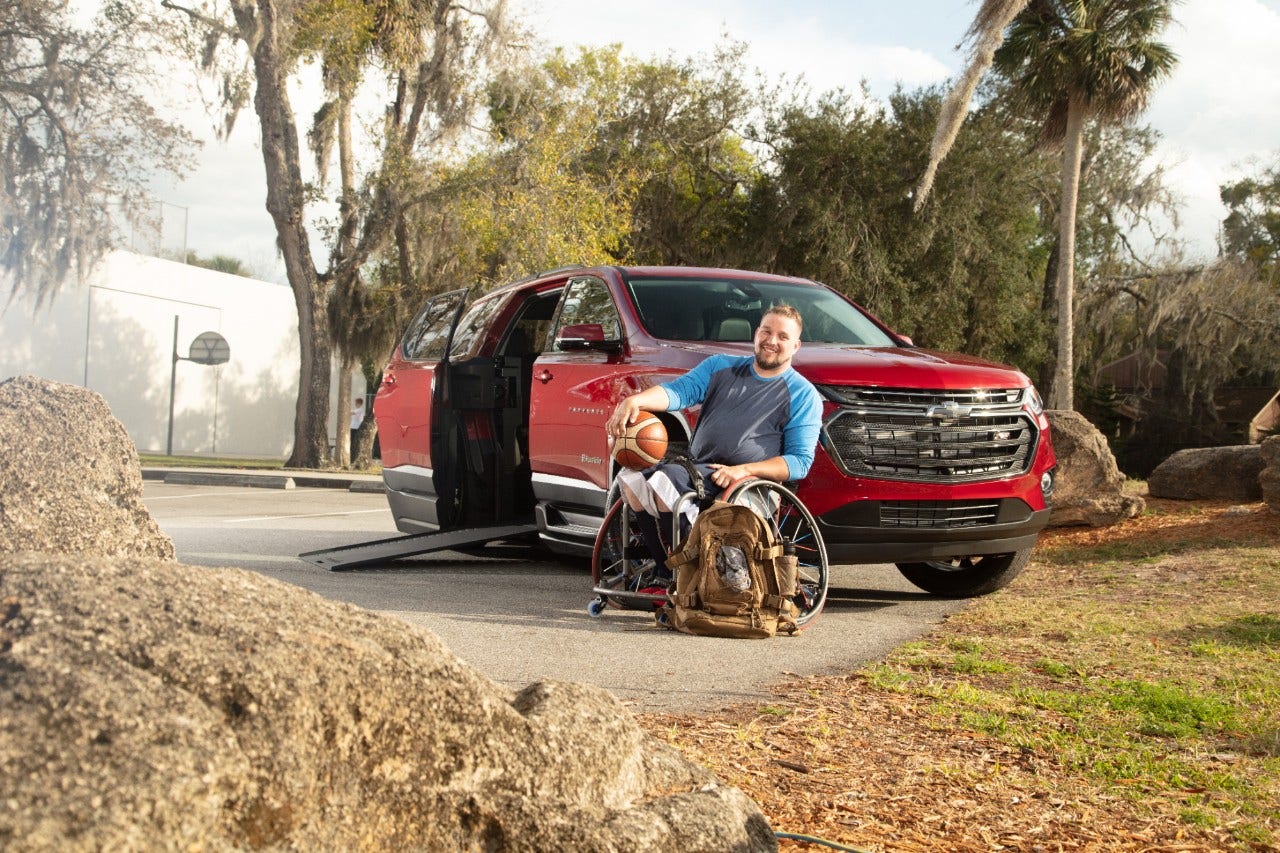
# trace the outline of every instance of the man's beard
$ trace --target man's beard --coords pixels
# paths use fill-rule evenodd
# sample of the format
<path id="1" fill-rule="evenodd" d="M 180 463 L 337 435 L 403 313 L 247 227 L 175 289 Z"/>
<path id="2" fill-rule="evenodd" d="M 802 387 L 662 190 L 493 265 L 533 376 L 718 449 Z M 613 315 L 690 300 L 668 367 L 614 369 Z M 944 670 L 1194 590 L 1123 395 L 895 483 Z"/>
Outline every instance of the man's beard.
<path id="1" fill-rule="evenodd" d="M 758 348 L 755 352 L 755 360 L 757 367 L 768 370 L 777 368 L 786 364 L 786 358 L 781 352 L 767 351 Z"/>

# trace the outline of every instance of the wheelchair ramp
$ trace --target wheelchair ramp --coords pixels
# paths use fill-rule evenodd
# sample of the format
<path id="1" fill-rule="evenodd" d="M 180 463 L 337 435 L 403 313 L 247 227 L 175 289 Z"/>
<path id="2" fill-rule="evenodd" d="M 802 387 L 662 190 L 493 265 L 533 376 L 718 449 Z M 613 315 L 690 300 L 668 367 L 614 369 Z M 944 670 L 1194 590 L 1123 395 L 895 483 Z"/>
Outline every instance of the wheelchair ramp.
<path id="1" fill-rule="evenodd" d="M 531 523 L 501 526 L 489 526 L 400 536 L 334 548 L 301 553 L 299 558 L 331 571 L 346 570 L 383 563 L 391 560 L 461 547 L 476 545 L 536 532 L 537 526 Z"/>

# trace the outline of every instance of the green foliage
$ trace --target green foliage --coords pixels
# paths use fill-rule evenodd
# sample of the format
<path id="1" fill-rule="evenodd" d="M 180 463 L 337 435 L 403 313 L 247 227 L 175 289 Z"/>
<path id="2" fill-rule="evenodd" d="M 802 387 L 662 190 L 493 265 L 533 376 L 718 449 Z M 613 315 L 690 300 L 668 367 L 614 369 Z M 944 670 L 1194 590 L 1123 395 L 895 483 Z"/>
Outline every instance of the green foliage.
<path id="1" fill-rule="evenodd" d="M 242 277 L 252 277 L 253 273 L 244 262 L 237 258 L 225 255 L 217 254 L 202 259 L 194 250 L 187 250 L 184 262 L 187 264 Z"/>
<path id="2" fill-rule="evenodd" d="M 1280 260 L 1280 161 L 1254 176 L 1221 186 L 1221 199 L 1230 212 L 1223 223 L 1224 251 L 1254 263 L 1274 280 Z"/>
<path id="3" fill-rule="evenodd" d="M 436 176 L 435 207 L 421 214 L 453 232 L 453 243 L 445 247 L 429 235 L 416 252 L 420 263 L 429 266 L 445 251 L 456 256 L 455 275 L 486 282 L 497 282 L 569 263 L 723 263 L 741 243 L 740 225 L 746 204 L 745 188 L 758 166 L 745 150 L 734 128 L 744 120 L 750 105 L 736 74 L 737 48 L 724 48 L 706 62 L 640 61 L 623 58 L 617 46 L 569 53 L 557 51 L 538 66 L 510 69 L 488 86 L 491 143 L 459 164 L 437 160 L 426 169 Z M 446 209 L 450 224 L 438 219 Z"/>
<path id="4" fill-rule="evenodd" d="M 1073 3 L 1056 0 L 1031 0 L 1006 31 L 1004 41 L 994 55 L 993 68 L 1012 83 L 1010 92 L 1020 107 L 1042 119 L 1041 139 L 1054 142 L 1066 136 L 1068 106 L 1074 100 L 1082 103 L 1086 116 L 1106 122 L 1122 121 L 1143 111 L 1154 86 L 1170 75 L 1178 59 L 1167 45 L 1155 40 L 1172 20 L 1173 0 L 1079 0 Z"/>
<path id="5" fill-rule="evenodd" d="M 1045 332 L 1039 315 L 1040 283 L 1045 258 L 1034 189 L 1047 166 L 1042 158 L 1027 155 L 1027 142 L 1012 132 L 995 105 L 975 112 L 936 182 L 932 204 L 916 216 L 911 211 L 912 182 L 922 167 L 941 97 L 934 91 L 895 94 L 887 111 L 842 95 L 826 95 L 813 109 L 802 103 L 785 108 L 766 129 L 766 141 L 775 153 L 774 164 L 753 195 L 753 224 L 760 265 L 777 272 L 813 276 L 847 293 L 921 345 L 942 349 L 958 349 L 1021 364 L 1028 370 L 1044 356 Z"/>

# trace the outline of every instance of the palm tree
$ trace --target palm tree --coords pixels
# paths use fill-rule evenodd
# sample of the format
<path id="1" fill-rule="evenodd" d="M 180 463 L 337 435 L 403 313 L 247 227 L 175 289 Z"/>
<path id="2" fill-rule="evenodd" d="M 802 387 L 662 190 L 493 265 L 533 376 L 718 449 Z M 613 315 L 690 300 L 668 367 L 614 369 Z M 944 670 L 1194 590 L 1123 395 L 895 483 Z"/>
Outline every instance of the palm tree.
<path id="1" fill-rule="evenodd" d="M 985 0 L 968 35 L 976 42 L 970 69 L 952 94 L 964 98 L 957 116 L 948 117 L 949 125 L 958 128 L 968 101 L 985 60 L 1011 82 L 1011 96 L 1027 111 L 1042 116 L 1041 143 L 1063 147 L 1062 192 L 1059 212 L 1057 357 L 1049 401 L 1051 408 L 1073 409 L 1073 307 L 1076 217 L 1084 134 L 1088 120 L 1119 124 L 1143 112 L 1156 85 L 1170 74 L 1177 60 L 1168 46 L 1155 40 L 1172 19 L 1171 9 L 1176 0 Z M 946 151 L 935 143 L 927 181 Z M 917 196 L 917 206 L 923 204 L 929 187 L 923 182 Z M 1003 44 L 990 51 L 998 31 L 1004 31 Z"/>

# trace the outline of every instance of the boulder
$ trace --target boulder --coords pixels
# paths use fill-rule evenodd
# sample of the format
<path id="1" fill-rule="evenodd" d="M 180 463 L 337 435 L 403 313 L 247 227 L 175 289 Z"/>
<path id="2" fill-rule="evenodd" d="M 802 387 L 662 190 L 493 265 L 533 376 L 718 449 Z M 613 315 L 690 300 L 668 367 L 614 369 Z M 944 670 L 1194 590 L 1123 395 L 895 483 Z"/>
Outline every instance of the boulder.
<path id="1" fill-rule="evenodd" d="M 1067 410 L 1051 410 L 1046 413 L 1050 420 L 1057 465 L 1049 525 L 1053 527 L 1072 526 L 1104 526 L 1138 516 L 1145 509 L 1145 501 L 1139 496 L 1122 494 L 1126 478 L 1120 471 L 1103 434 L 1079 413 Z"/>
<path id="2" fill-rule="evenodd" d="M 0 383 L 0 531 L 0 554 L 24 551 L 174 558 L 173 544 L 143 506 L 141 470 L 133 442 L 101 396 L 84 388 L 23 375 Z"/>
<path id="3" fill-rule="evenodd" d="M 767 822 L 751 799 L 640 730 L 629 711 L 602 688 L 558 682 L 536 683 L 515 694 L 478 674 L 424 630 L 245 571 L 196 567 L 145 558 L 26 554 L 0 555 L 0 838 L 0 849 L 274 849 L 769 850 L 777 846 Z"/>
<path id="4" fill-rule="evenodd" d="M 1280 512 L 1280 435 L 1269 437 L 1262 441 L 1259 450 L 1264 466 L 1263 470 L 1259 476 L 1259 484 L 1263 499 L 1268 507 L 1273 511 Z"/>
<path id="5" fill-rule="evenodd" d="M 426 631 L 247 571 L 183 566 L 141 501 L 140 469 L 133 446 L 98 394 L 25 376 L 0 385 L 0 725 L 0 850 L 273 849 L 774 850 L 777 841 L 752 800 L 641 731 L 629 711 L 601 687 L 543 681 L 514 694 L 468 667 Z"/>
<path id="6" fill-rule="evenodd" d="M 1193 448 L 1177 451 L 1158 465 L 1148 478 L 1148 493 L 1154 497 L 1188 500 L 1201 499 L 1254 502 L 1263 499 L 1259 478 L 1264 466 L 1260 447 L 1256 445 L 1241 445 L 1203 448 Z"/>

